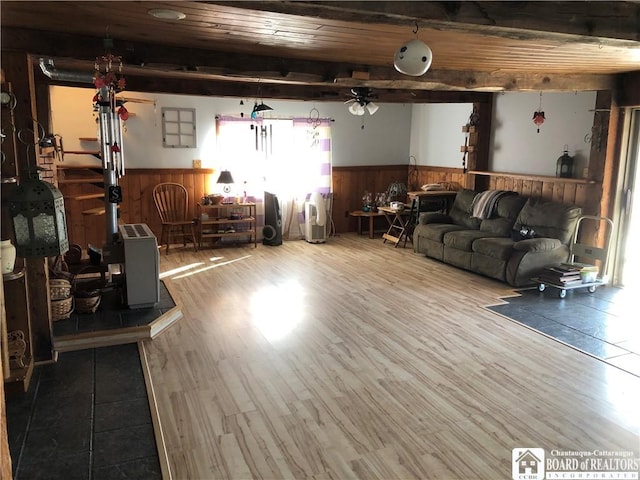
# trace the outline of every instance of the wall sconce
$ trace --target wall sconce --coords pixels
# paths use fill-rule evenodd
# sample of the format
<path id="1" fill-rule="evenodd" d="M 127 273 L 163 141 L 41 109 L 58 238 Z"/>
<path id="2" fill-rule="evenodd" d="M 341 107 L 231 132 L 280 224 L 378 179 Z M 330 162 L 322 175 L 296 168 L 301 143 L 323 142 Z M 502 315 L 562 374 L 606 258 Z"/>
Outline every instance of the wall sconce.
<path id="1" fill-rule="evenodd" d="M 69 248 L 63 195 L 55 186 L 50 183 L 40 180 L 38 172 L 29 171 L 21 176 L 21 180 L 9 200 L 11 217 L 14 229 L 16 244 L 16 254 L 20 257 L 45 257 L 61 255 L 67 252 Z"/>
<path id="2" fill-rule="evenodd" d="M 431 65 L 433 56 L 430 48 L 423 42 L 417 38 L 418 26 L 416 21 L 413 33 L 417 37 L 404 43 L 396 52 L 394 58 L 394 67 L 401 73 L 411 76 L 420 76 L 427 72 Z"/>

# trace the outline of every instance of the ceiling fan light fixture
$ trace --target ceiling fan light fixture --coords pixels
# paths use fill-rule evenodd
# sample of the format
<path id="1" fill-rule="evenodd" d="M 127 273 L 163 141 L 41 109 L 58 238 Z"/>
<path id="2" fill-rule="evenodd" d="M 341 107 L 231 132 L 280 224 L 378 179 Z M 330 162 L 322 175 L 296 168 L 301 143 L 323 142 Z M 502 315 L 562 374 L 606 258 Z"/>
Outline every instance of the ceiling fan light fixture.
<path id="1" fill-rule="evenodd" d="M 431 65 L 433 56 L 430 48 L 423 42 L 416 38 L 406 42 L 395 52 L 394 61 L 394 67 L 401 73 L 411 76 L 420 76 L 426 73 Z"/>
<path id="2" fill-rule="evenodd" d="M 366 108 L 370 115 L 372 115 L 376 113 L 379 108 L 380 107 L 376 104 L 372 102 L 368 102 L 366 105 Z"/>
<path id="3" fill-rule="evenodd" d="M 354 101 L 348 108 L 349 112 L 354 115 L 358 115 L 359 116 L 364 115 L 365 111 L 365 110 L 364 106 L 357 101 Z"/>
<path id="4" fill-rule="evenodd" d="M 182 12 L 176 10 L 166 9 L 150 9 L 147 13 L 155 18 L 166 20 L 181 20 L 186 18 L 186 14 Z"/>

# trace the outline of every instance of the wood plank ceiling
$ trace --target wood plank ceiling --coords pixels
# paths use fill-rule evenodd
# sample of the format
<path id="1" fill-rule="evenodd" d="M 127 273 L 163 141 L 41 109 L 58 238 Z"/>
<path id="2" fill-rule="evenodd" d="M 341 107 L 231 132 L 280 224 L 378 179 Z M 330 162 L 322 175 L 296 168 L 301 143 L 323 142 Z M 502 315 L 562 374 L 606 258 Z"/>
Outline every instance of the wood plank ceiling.
<path id="1" fill-rule="evenodd" d="M 356 85 L 375 88 L 381 102 L 446 101 L 449 92 L 468 92 L 546 90 L 568 91 L 612 88 L 617 74 L 640 70 L 640 4 L 636 2 L 310 2 L 281 1 L 239 2 L 130 2 L 1 1 L 2 49 L 25 50 L 35 55 L 54 59 L 56 67 L 90 73 L 96 56 L 104 53 L 104 37 L 113 39 L 113 53 L 123 56 L 130 88 L 158 91 L 244 96 L 254 96 L 258 81 L 264 97 L 334 100 Z M 433 67 L 422 77 L 403 76 L 392 67 L 395 49 L 416 35 L 433 50 Z M 147 13 L 155 7 L 185 13 L 183 20 L 160 20 Z"/>

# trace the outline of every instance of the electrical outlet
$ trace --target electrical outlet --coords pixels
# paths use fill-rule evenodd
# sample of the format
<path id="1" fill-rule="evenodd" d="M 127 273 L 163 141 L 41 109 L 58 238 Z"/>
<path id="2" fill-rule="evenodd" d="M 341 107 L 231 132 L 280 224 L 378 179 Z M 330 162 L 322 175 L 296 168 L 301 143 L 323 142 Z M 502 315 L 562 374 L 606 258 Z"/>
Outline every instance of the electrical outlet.
<path id="1" fill-rule="evenodd" d="M 197 160 L 193 160 L 193 168 L 199 169 L 202 168 L 202 162 L 203 161 L 195 159 Z"/>

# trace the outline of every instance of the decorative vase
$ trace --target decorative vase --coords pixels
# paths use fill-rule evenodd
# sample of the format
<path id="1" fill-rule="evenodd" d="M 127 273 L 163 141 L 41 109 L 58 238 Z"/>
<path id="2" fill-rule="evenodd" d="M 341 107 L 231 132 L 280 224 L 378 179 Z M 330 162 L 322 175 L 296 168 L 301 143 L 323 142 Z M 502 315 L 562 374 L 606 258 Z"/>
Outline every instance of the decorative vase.
<path id="1" fill-rule="evenodd" d="M 1 247 L 0 256 L 2 268 L 2 273 L 5 274 L 12 273 L 14 269 L 16 257 L 16 249 L 9 239 L 7 240 L 2 240 L 0 243 Z"/>

